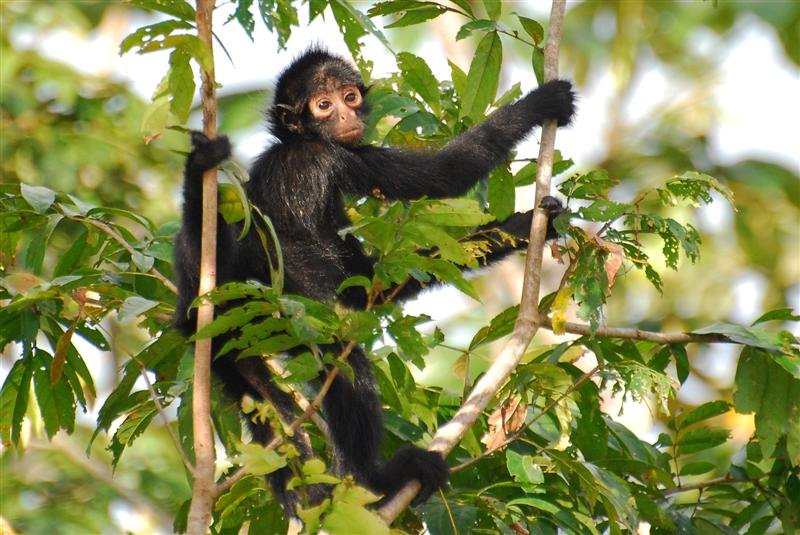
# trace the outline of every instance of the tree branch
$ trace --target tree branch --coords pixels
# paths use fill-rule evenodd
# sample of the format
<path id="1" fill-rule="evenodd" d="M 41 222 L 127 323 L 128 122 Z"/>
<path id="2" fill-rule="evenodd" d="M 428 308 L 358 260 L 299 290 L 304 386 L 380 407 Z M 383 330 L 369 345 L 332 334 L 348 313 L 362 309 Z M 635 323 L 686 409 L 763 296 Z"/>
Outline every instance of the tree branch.
<path id="1" fill-rule="evenodd" d="M 571 322 L 565 322 L 563 331 L 573 334 L 648 341 L 664 344 L 701 343 L 738 343 L 721 334 L 667 333 L 641 330 L 636 328 L 602 327 L 593 332 L 589 325 Z M 552 330 L 552 324 L 551 319 L 545 317 L 540 319 L 540 326 Z"/>
<path id="2" fill-rule="evenodd" d="M 191 461 L 184 450 L 177 435 L 174 430 L 155 389 L 147 374 L 147 367 L 135 356 L 131 354 L 131 358 L 138 364 L 142 377 L 148 389 L 150 396 L 163 423 L 165 428 L 171 439 L 186 469 L 192 474 L 194 474 L 195 469 Z"/>
<path id="3" fill-rule="evenodd" d="M 495 361 L 477 383 L 461 407 L 450 421 L 438 429 L 429 448 L 445 455 L 452 450 L 476 420 L 513 371 L 530 342 L 539 325 L 537 308 L 541 277 L 540 273 L 547 225 L 547 213 L 539 207 L 542 198 L 549 193 L 556 128 L 556 122 L 551 120 L 543 124 L 537 170 L 535 210 L 527 256 L 524 285 L 519 317 L 509 340 Z M 565 4 L 565 0 L 554 0 L 552 5 L 544 61 L 545 81 L 556 79 L 558 74 L 557 63 Z M 384 521 L 391 522 L 409 505 L 420 489 L 419 481 L 411 481 L 394 498 L 378 510 Z"/>
<path id="4" fill-rule="evenodd" d="M 192 399 L 194 447 L 196 459 L 191 504 L 188 515 L 187 530 L 188 535 L 205 535 L 211 523 L 211 513 L 216 488 L 214 479 L 215 461 L 214 441 L 210 416 L 211 364 L 212 340 L 208 338 L 198 338 L 195 344 Z M 217 169 L 209 169 L 203 175 L 202 185 L 203 205 L 202 215 L 199 295 L 205 295 L 216 286 L 217 188 Z M 199 38 L 208 48 L 212 61 L 210 71 L 202 70 L 202 88 L 201 93 L 204 133 L 210 140 L 216 137 L 216 106 L 215 77 L 213 67 L 212 22 L 214 0 L 197 0 L 196 23 Z M 214 308 L 210 301 L 204 299 L 198 309 L 197 332 L 213 320 Z"/>

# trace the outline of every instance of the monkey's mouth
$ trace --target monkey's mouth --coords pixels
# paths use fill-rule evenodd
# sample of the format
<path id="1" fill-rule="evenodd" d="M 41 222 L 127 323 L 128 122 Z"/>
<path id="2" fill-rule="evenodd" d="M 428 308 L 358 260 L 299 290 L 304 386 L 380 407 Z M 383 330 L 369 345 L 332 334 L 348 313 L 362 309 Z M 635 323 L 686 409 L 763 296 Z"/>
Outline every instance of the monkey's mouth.
<path id="1" fill-rule="evenodd" d="M 339 141 L 347 143 L 351 143 L 356 142 L 360 140 L 363 134 L 364 129 L 360 127 L 356 127 L 341 133 L 336 137 Z"/>

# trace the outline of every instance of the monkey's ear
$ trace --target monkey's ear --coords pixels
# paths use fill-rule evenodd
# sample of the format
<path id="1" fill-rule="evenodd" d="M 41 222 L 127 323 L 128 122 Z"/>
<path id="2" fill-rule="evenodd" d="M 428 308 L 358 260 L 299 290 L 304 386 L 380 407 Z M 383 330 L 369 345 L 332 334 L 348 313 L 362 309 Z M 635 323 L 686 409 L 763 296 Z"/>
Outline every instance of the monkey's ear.
<path id="1" fill-rule="evenodd" d="M 277 109 L 277 114 L 281 122 L 290 132 L 297 133 L 302 133 L 302 124 L 300 116 L 292 106 L 285 104 L 279 103 L 275 105 Z"/>

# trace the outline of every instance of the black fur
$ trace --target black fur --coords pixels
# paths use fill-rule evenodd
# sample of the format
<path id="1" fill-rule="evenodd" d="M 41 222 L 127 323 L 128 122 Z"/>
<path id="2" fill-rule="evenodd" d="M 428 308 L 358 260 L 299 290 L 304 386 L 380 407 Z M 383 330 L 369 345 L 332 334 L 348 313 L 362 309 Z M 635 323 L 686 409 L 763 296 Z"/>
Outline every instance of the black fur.
<path id="1" fill-rule="evenodd" d="M 279 238 L 285 261 L 285 291 L 328 302 L 337 299 L 336 290 L 342 281 L 353 275 L 373 276 L 373 259 L 366 256 L 355 237 L 340 238 L 337 231 L 350 223 L 343 209 L 342 194 L 365 196 L 377 189 L 388 199 L 442 198 L 461 195 L 506 159 L 511 149 L 545 119 L 555 118 L 561 126 L 569 123 L 574 111 L 571 83 L 558 80 L 543 85 L 516 102 L 498 109 L 488 120 L 464 133 L 435 153 L 370 146 L 344 146 L 331 141 L 320 124 L 314 122 L 305 104 L 320 83 L 340 82 L 364 89 L 361 78 L 349 62 L 316 48 L 297 59 L 280 77 L 268 116 L 277 141 L 254 161 L 246 188 L 250 201 L 271 218 Z M 324 401 L 324 413 L 330 426 L 339 473 L 353 475 L 359 482 L 389 497 L 412 478 L 423 484 L 417 501 L 423 501 L 447 481 L 448 467 L 440 455 L 410 445 L 382 464 L 379 453 L 383 428 L 380 401 L 368 360 L 360 348 L 355 348 L 347 359 L 356 374 L 354 383 L 339 374 Z M 200 183 L 202 172 L 230 156 L 230 144 L 225 136 L 211 141 L 196 132 L 192 137 L 193 149 L 186 162 L 183 223 L 176 245 L 176 270 L 179 289 L 176 324 L 186 334 L 193 332 L 195 317 L 189 307 L 198 290 L 201 202 Z M 236 241 L 240 228 L 219 218 L 217 283 L 254 279 L 269 283 L 268 263 L 261 245 L 252 232 L 242 241 Z M 291 420 L 290 399 L 269 381 L 269 373 L 259 358 L 234 359 L 230 357 L 215 359 L 214 369 L 234 395 L 249 394 L 270 400 Z M 528 238 L 531 211 L 478 229 L 487 234 L 498 228 L 521 239 Z M 288 474 L 274 474 L 270 480 L 290 515 L 297 499 L 283 489 Z M 516 248 L 506 240 L 493 240 L 494 248 L 484 260 L 488 263 L 500 259 Z M 354 288 L 337 298 L 349 307 L 365 307 L 364 289 Z M 273 436 L 268 426 L 252 424 L 254 438 L 264 443 Z M 423 288 L 413 279 L 398 294 L 398 299 L 410 298 Z M 550 198 L 543 205 L 552 216 L 563 211 L 557 199 Z M 301 444 L 302 455 L 311 454 L 308 444 Z M 551 224 L 547 237 L 556 237 Z"/>

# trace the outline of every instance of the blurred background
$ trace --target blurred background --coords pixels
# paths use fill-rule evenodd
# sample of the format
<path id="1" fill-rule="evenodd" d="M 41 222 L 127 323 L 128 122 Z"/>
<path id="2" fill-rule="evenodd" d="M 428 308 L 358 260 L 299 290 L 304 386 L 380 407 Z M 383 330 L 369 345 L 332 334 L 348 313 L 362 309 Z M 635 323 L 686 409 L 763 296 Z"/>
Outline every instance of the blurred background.
<path id="1" fill-rule="evenodd" d="M 680 265 L 680 273 L 663 270 L 664 292 L 660 295 L 636 269 L 617 282 L 604 317 L 608 325 L 683 332 L 719 321 L 748 324 L 766 310 L 783 306 L 800 310 L 800 21 L 800 4 L 789 1 L 734 2 L 569 2 L 560 64 L 562 76 L 577 81 L 580 111 L 573 126 L 558 133 L 557 148 L 582 171 L 600 167 L 622 182 L 613 195 L 629 201 L 639 189 L 694 168 L 726 183 L 735 194 L 735 209 L 721 200 L 701 209 L 675 208 L 675 218 L 693 223 L 703 237 L 702 258 L 697 264 Z M 168 53 L 119 55 L 119 43 L 131 30 L 156 20 L 151 15 L 119 2 L 61 1 L 57 2 L 5 1 L 0 5 L 0 166 L 3 182 L 42 185 L 97 204 L 126 207 L 160 223 L 177 221 L 185 135 L 173 131 L 147 145 L 140 132 L 146 105 L 167 68 Z M 51 444 L 29 433 L 26 456 L 4 449 L 0 466 L 1 515 L 25 533 L 73 533 L 169 533 L 172 513 L 189 493 L 176 453 L 158 421 L 126 452 L 112 477 L 101 439 L 89 458 L 84 451 L 97 415 L 84 414 L 74 436 L 59 435 Z M 231 135 L 237 160 L 244 165 L 272 141 L 264 131 L 263 114 L 273 80 L 293 56 L 314 43 L 348 54 L 332 18 L 302 21 L 283 52 L 259 21 L 252 42 L 236 23 L 223 25 L 233 8 L 224 4 L 215 15 L 217 35 L 227 51 L 216 50 L 220 103 L 220 131 Z M 480 304 L 450 288 L 427 293 L 408 305 L 410 313 L 430 315 L 452 345 L 467 344 L 475 331 L 490 318 L 520 299 L 522 264 L 518 257 L 475 277 L 484 299 Z M 438 18 L 422 32 L 400 28 L 383 30 L 395 51 L 410 51 L 426 59 L 439 80 L 449 79 L 448 59 L 466 70 L 476 42 L 454 39 L 461 22 L 456 16 Z M 729 399 L 738 347 L 716 345 L 689 347 L 694 372 L 674 401 L 673 410 L 718 398 Z M 131 323 L 111 322 L 112 352 L 91 356 L 100 402 L 115 380 L 120 363 L 147 340 Z M 624 405 L 610 397 L 607 410 L 643 436 L 654 439 L 660 427 L 655 409 L 646 402 Z M 527 51 L 508 41 L 500 93 L 519 81 L 524 92 L 536 86 Z M 459 352 L 437 347 L 422 375 L 425 381 L 458 390 L 461 384 L 450 370 Z M 365 57 L 374 63 L 373 79 L 396 71 L 393 55 L 376 39 L 366 38 Z M 546 24 L 550 2 L 537 1 L 504 6 Z M 752 434 L 752 418 L 730 414 L 727 425 L 742 442 Z M 563 269 L 546 255 L 548 292 L 556 287 Z M 519 158 L 535 157 L 539 144 L 534 136 L 519 148 Z M 0 357 L 0 378 L 4 378 L 16 354 L 8 347 Z M 518 209 L 530 208 L 533 192 L 517 192 Z M 352 2 L 364 12 L 370 3 Z M 544 332 L 538 342 L 551 341 Z M 199 115 L 189 125 L 199 127 Z"/>

